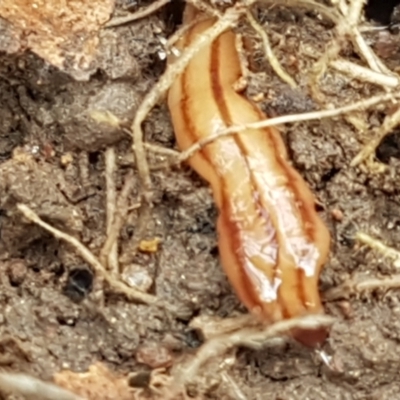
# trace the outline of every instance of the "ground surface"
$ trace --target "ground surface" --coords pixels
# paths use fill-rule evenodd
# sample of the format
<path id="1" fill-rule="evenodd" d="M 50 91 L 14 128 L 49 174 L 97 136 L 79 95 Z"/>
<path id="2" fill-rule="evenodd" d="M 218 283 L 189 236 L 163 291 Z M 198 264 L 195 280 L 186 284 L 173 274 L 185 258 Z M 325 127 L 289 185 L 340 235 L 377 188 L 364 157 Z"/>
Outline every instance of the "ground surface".
<path id="1" fill-rule="evenodd" d="M 138 350 L 160 353 L 162 349 L 173 357 L 193 352 L 200 342 L 195 333 L 188 329 L 189 320 L 198 315 L 231 316 L 245 311 L 233 293 L 219 265 L 215 228 L 216 212 L 209 189 L 188 167 L 154 172 L 155 202 L 144 239 L 161 238 L 161 245 L 156 253 L 135 253 L 137 212 L 133 211 L 126 222 L 119 245 L 123 267 L 136 265 L 146 271 L 153 283 L 149 291 L 170 305 L 174 312 L 168 313 L 152 306 L 135 304 L 105 288 L 105 301 L 102 305 L 84 291 L 90 287 L 91 275 L 84 272 L 89 268 L 69 246 L 24 220 L 15 209 L 16 202 L 26 203 L 53 225 L 78 237 L 96 254 L 105 239 L 104 149 L 114 143 L 118 153 L 118 189 L 131 166 L 130 139 L 127 135 L 94 123 L 85 116 L 87 109 L 108 109 L 122 118 L 131 119 L 142 96 L 157 80 L 165 66 L 159 58 L 161 46 L 157 35 L 169 35 L 174 27 L 167 10 L 129 25 L 102 32 L 102 42 L 105 49 L 103 69 L 87 82 L 78 82 L 46 65 L 35 55 L 1 56 L 0 69 L 0 365 L 9 370 L 26 372 L 47 380 L 62 369 L 85 371 L 98 360 L 121 374 L 149 370 L 152 365 Z M 307 350 L 295 344 L 255 351 L 239 348 L 235 362 L 224 367 L 248 399 L 400 399 L 398 368 L 400 361 L 400 298 L 397 290 L 364 294 L 324 304 L 328 313 L 338 317 L 325 348 L 342 368 L 340 373 L 330 371 Z M 321 291 L 333 288 L 353 276 L 388 276 L 396 272 L 389 260 L 366 248 L 360 248 L 351 238 L 357 229 L 383 239 L 386 244 L 398 247 L 400 240 L 400 198 L 398 186 L 399 162 L 392 156 L 384 173 L 372 172 L 366 168 L 350 168 L 350 161 L 369 139 L 360 135 L 344 117 L 281 127 L 293 161 L 322 204 L 321 213 L 332 234 L 332 252 L 321 277 Z M 271 114 L 281 115 L 319 109 L 307 90 L 307 81 L 312 65 L 332 36 L 332 25 L 303 10 L 276 7 L 259 16 L 268 26 L 274 50 L 285 68 L 299 82 L 300 88 L 293 90 L 284 85 L 261 59 L 262 52 L 254 52 L 251 67 L 255 73 L 248 88 L 249 94 L 265 93 L 263 108 Z M 328 103 L 340 106 L 374 94 L 378 88 L 329 71 L 319 83 Z M 145 123 L 146 141 L 170 148 L 176 146 L 166 104 L 159 104 Z M 234 398 L 225 382 L 218 382 L 210 386 L 204 398 L 217 399 Z M 373 110 L 360 117 L 372 127 L 382 122 L 384 110 Z M 380 54 L 392 69 L 399 68 L 399 54 L 393 49 Z M 396 157 L 399 144 L 394 140 L 386 146 Z M 350 48 L 345 48 L 341 54 L 356 61 Z M 152 165 L 162 162 L 161 156 L 149 158 Z M 132 194 L 132 205 L 137 201 L 137 187 Z M 377 34 L 370 37 L 373 43 L 378 41 Z M 388 40 L 400 40 L 394 33 Z"/>

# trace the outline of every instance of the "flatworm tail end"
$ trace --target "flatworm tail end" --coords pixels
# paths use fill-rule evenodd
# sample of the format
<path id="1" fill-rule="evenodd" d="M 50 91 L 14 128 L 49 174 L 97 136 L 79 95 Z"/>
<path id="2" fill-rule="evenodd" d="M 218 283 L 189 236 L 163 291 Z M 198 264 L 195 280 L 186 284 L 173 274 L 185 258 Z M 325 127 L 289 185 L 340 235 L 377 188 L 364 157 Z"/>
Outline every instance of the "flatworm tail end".
<path id="1" fill-rule="evenodd" d="M 321 346 L 329 336 L 329 329 L 325 327 L 318 327 L 320 328 L 308 329 L 296 329 L 292 330 L 291 334 L 294 339 L 305 346 L 311 348 L 317 348 Z"/>

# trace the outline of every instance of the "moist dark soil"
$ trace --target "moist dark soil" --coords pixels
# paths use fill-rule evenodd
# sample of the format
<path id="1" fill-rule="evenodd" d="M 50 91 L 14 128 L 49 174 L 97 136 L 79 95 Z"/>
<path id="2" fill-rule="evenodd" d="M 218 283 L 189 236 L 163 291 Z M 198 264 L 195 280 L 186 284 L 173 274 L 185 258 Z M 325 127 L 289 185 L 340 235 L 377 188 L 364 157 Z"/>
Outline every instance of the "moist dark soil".
<path id="1" fill-rule="evenodd" d="M 48 380 L 65 368 L 79 373 L 98 361 L 122 375 L 132 372 L 148 371 L 184 354 L 194 354 L 202 339 L 187 326 L 193 317 L 207 315 L 224 318 L 246 312 L 234 294 L 219 264 L 215 224 L 217 214 L 209 187 L 187 165 L 153 172 L 154 202 L 145 232 L 137 232 L 138 210 L 133 210 L 125 222 L 118 245 L 122 270 L 141 269 L 151 280 L 149 292 L 170 305 L 171 313 L 149 305 L 133 303 L 98 281 L 90 266 L 83 261 L 72 247 L 24 219 L 15 207 L 22 202 L 36 211 L 46 222 L 76 237 L 97 255 L 106 237 L 106 205 L 104 153 L 107 146 L 115 146 L 118 156 L 117 188 L 121 189 L 125 176 L 134 168 L 130 137 L 123 131 L 92 120 L 87 115 L 88 110 L 107 110 L 130 122 L 144 94 L 155 84 L 165 69 L 159 37 L 167 37 L 174 31 L 176 16 L 167 8 L 142 20 L 100 32 L 102 68 L 86 82 L 79 82 L 46 64 L 33 54 L 1 55 L 0 71 L 0 364 L 5 370 L 23 372 Z M 321 293 L 350 279 L 386 277 L 396 274 L 392 261 L 354 241 L 354 233 L 361 230 L 396 248 L 400 243 L 399 134 L 395 132 L 380 146 L 377 155 L 387 168 L 380 172 L 364 166 L 353 168 L 349 163 L 370 138 L 369 130 L 361 134 L 347 117 L 280 126 L 294 165 L 309 184 L 320 203 L 320 212 L 332 235 L 331 253 L 320 279 Z M 326 312 L 338 318 L 323 349 L 340 365 L 340 372 L 330 370 L 310 351 L 295 343 L 255 350 L 239 348 L 233 360 L 225 369 L 248 399 L 316 399 L 400 399 L 400 329 L 400 297 L 397 289 L 353 294 L 339 301 L 325 302 Z M 352 79 L 328 69 L 318 84 L 325 104 L 318 104 L 311 94 L 309 84 L 312 68 L 334 35 L 332 24 L 311 11 L 282 7 L 259 9 L 258 18 L 267 29 L 274 50 L 283 67 L 300 85 L 293 90 L 279 79 L 265 60 L 257 36 L 244 24 L 239 28 L 251 44 L 248 97 L 263 94 L 262 109 L 273 116 L 312 111 L 328 105 L 341 106 L 380 93 L 379 87 Z M 166 105 L 162 101 L 150 114 L 144 125 L 146 142 L 175 150 L 174 134 Z M 394 70 L 400 68 L 399 33 L 389 30 L 368 34 L 370 42 L 385 63 Z M 235 399 L 224 381 L 218 380 L 205 391 L 204 399 Z M 389 110 L 378 108 L 357 115 L 370 128 L 379 125 Z M 162 240 L 156 252 L 137 252 L 137 240 Z M 360 62 L 349 44 L 342 49 L 341 56 L 355 62 Z M 165 359 L 153 362 L 143 355 L 147 351 L 165 355 Z M 152 167 L 164 163 L 164 157 L 148 154 Z M 138 177 L 130 200 L 133 205 L 139 200 Z"/>

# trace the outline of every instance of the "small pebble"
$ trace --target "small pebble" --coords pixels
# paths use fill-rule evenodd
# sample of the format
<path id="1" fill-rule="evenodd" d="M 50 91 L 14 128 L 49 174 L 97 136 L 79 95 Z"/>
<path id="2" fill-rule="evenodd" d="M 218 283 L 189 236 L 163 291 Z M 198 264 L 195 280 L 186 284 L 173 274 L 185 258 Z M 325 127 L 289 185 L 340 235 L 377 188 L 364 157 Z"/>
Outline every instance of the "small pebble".
<path id="1" fill-rule="evenodd" d="M 173 358 L 169 350 L 161 344 L 156 342 L 146 342 L 138 347 L 136 354 L 136 359 L 137 361 L 146 365 L 153 369 L 157 368 L 166 367 L 172 365 Z"/>
<path id="2" fill-rule="evenodd" d="M 122 275 L 122 280 L 128 285 L 133 288 L 139 289 L 144 292 L 147 292 L 153 284 L 153 280 L 149 273 L 145 268 L 140 265 L 133 264 L 124 268 Z"/>
<path id="3" fill-rule="evenodd" d="M 25 279 L 27 272 L 27 267 L 24 261 L 19 259 L 16 259 L 11 261 L 8 267 L 8 273 L 10 284 L 13 286 L 20 286 L 23 282 Z"/>

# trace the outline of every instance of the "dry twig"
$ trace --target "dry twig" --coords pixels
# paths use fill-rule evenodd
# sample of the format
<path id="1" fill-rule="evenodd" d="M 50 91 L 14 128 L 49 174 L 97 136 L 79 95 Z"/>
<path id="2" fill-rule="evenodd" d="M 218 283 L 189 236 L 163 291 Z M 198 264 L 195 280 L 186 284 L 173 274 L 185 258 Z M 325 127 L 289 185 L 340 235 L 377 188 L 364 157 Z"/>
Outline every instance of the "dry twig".
<path id="1" fill-rule="evenodd" d="M 199 350 L 192 360 L 180 366 L 175 375 L 175 385 L 178 391 L 187 383 L 193 381 L 202 365 L 209 360 L 220 356 L 227 352 L 230 348 L 241 346 L 249 347 L 258 349 L 263 346 L 267 339 L 283 335 L 292 330 L 297 328 L 302 329 L 314 329 L 323 326 L 329 326 L 335 321 L 332 317 L 324 315 L 315 315 L 281 321 L 267 327 L 263 326 L 251 327 L 247 327 L 240 330 L 216 337 L 206 342 Z"/>
<path id="2" fill-rule="evenodd" d="M 398 83 L 398 77 L 385 66 L 365 41 L 360 32 L 358 26 L 361 16 L 363 8 L 364 0 L 351 0 L 349 5 L 343 0 L 338 0 L 338 7 L 327 7 L 312 0 L 282 0 L 282 3 L 292 6 L 299 6 L 308 8 L 318 12 L 335 23 L 336 36 L 326 47 L 325 53 L 320 58 L 314 65 L 313 72 L 310 78 L 310 86 L 315 98 L 320 99 L 324 98 L 316 85 L 330 63 L 337 69 L 345 69 L 345 72 L 354 76 L 356 66 L 338 64 L 335 60 L 338 56 L 344 42 L 349 38 L 352 43 L 355 50 L 362 59 L 364 59 L 369 67 L 369 73 L 367 68 L 360 70 L 362 74 L 357 76 L 357 79 L 365 80 L 371 83 L 371 77 L 376 75 L 379 79 L 376 83 L 380 84 L 384 87 L 387 82 L 387 88 L 395 87 Z M 265 2 L 270 2 L 273 0 L 259 0 Z"/>
<path id="3" fill-rule="evenodd" d="M 399 274 L 386 278 L 381 279 L 377 278 L 366 279 L 359 281 L 353 280 L 347 281 L 341 285 L 332 289 L 331 289 L 324 293 L 324 299 L 331 301 L 347 297 L 352 294 L 359 293 L 363 291 L 369 290 L 369 291 L 377 289 L 391 289 L 400 287 L 400 274 Z M 362 232 L 356 232 L 355 239 L 381 253 L 385 257 L 391 258 L 394 262 L 393 265 L 396 269 L 400 269 L 400 252 L 386 245 L 379 240 L 374 238 L 367 234 Z"/>
<path id="4" fill-rule="evenodd" d="M 356 80 L 367 82 L 374 84 L 379 85 L 385 88 L 395 88 L 399 86 L 400 82 L 400 78 L 396 76 L 389 75 L 374 71 L 370 69 L 356 64 L 349 61 L 340 59 L 329 62 L 331 66 L 338 71 L 343 73 Z"/>
<path id="5" fill-rule="evenodd" d="M 373 238 L 365 233 L 361 232 L 356 232 L 355 239 L 359 241 L 364 244 L 365 244 L 381 253 L 384 257 L 388 257 L 394 260 L 393 266 L 397 269 L 400 269 L 400 252 L 397 250 L 385 245 L 382 241 Z"/>
<path id="6" fill-rule="evenodd" d="M 106 232 L 109 237 L 116 211 L 116 198 L 117 196 L 114 176 L 116 172 L 116 156 L 114 147 L 108 147 L 105 153 L 105 169 L 106 191 Z M 108 268 L 114 276 L 118 276 L 119 267 L 118 266 L 118 249 L 117 242 L 114 243 L 109 250 L 106 259 L 100 259 L 102 264 L 108 267 Z"/>
<path id="7" fill-rule="evenodd" d="M 0 389 L 5 392 L 20 395 L 31 398 L 39 398 L 45 400 L 86 400 L 81 397 L 54 384 L 46 382 L 25 374 L 5 373 L 0 373 Z"/>
<path id="8" fill-rule="evenodd" d="M 283 81 L 293 88 L 297 87 L 296 83 L 292 77 L 286 73 L 273 51 L 271 47 L 270 42 L 268 36 L 266 32 L 253 16 L 251 11 L 247 10 L 246 16 L 249 22 L 252 27 L 262 39 L 265 55 L 274 71 Z"/>
<path id="9" fill-rule="evenodd" d="M 239 316 L 228 318 L 222 318 L 205 315 L 201 315 L 192 319 L 189 324 L 189 328 L 198 330 L 204 340 L 208 340 L 240 329 L 244 326 L 248 327 L 253 326 L 259 326 L 260 322 L 254 315 L 250 314 L 244 314 Z"/>
<path id="10" fill-rule="evenodd" d="M 349 112 L 365 110 L 375 105 L 391 101 L 395 101 L 400 98 L 400 91 L 379 95 L 342 107 L 330 110 L 325 110 L 299 114 L 287 115 L 252 123 L 234 126 L 219 131 L 203 140 L 196 143 L 181 154 L 176 162 L 179 163 L 191 157 L 196 152 L 200 150 L 206 145 L 223 136 L 230 135 L 247 130 L 265 128 L 270 126 L 274 126 L 287 123 L 295 123 L 304 121 L 335 117 Z"/>
<path id="11" fill-rule="evenodd" d="M 103 264 L 107 258 L 112 248 L 117 244 L 117 240 L 127 215 L 129 211 L 140 207 L 140 204 L 129 207 L 128 201 L 130 193 L 132 192 L 135 182 L 135 178 L 132 170 L 127 176 L 119 197 L 117 203 L 116 212 L 114 213 L 114 217 L 112 223 L 108 232 L 107 238 L 101 250 L 100 255 L 100 262 Z"/>
<path id="12" fill-rule="evenodd" d="M 224 371 L 220 374 L 223 381 L 227 385 L 232 396 L 234 396 L 233 400 L 248 400 L 239 386 L 232 378 L 229 374 Z"/>
<path id="13" fill-rule="evenodd" d="M 323 296 L 326 301 L 333 301 L 343 299 L 347 299 L 351 295 L 363 292 L 363 291 L 384 290 L 392 289 L 396 288 L 400 288 L 400 275 L 396 273 L 396 275 L 386 278 L 379 279 L 379 278 L 364 279 L 359 281 L 352 280 L 344 283 L 325 292 Z"/>
<path id="14" fill-rule="evenodd" d="M 394 113 L 386 116 L 382 125 L 378 129 L 373 132 L 373 137 L 356 156 L 352 161 L 350 165 L 353 167 L 359 164 L 366 159 L 375 151 L 377 147 L 384 137 L 400 124 L 400 106 Z"/>
<path id="15" fill-rule="evenodd" d="M 126 128 L 126 122 L 122 120 L 117 116 L 110 111 L 96 110 L 91 110 L 88 115 L 97 122 L 100 123 L 106 124 L 112 127 L 121 129 L 125 133 L 131 137 L 132 132 Z M 143 143 L 144 147 L 148 150 L 155 153 L 162 155 L 171 156 L 176 156 L 180 153 L 175 150 L 152 144 L 148 143 Z"/>
<path id="16" fill-rule="evenodd" d="M 365 41 L 358 29 L 358 24 L 361 17 L 362 9 L 363 11 L 364 0 L 351 0 L 349 7 L 344 0 L 340 0 L 338 5 L 343 17 L 340 23 L 337 27 L 337 31 L 341 37 L 345 37 L 345 35 L 349 35 L 354 47 L 357 52 L 368 64 L 371 70 L 389 75 L 394 75 L 381 61 L 375 54 Z"/>
<path id="17" fill-rule="evenodd" d="M 142 302 L 146 304 L 156 304 L 157 298 L 153 295 L 136 290 L 126 285 L 111 275 L 91 252 L 88 248 L 87 248 L 77 239 L 53 227 L 45 222 L 32 210 L 27 206 L 23 204 L 18 204 L 17 207 L 20 212 L 29 220 L 51 233 L 55 238 L 60 239 L 70 244 L 86 262 L 92 266 L 98 275 L 105 279 L 112 289 L 116 290 L 116 291 L 125 295 L 129 300 Z"/>
<path id="18" fill-rule="evenodd" d="M 326 50 L 323 56 L 318 61 L 314 63 L 313 71 L 310 77 L 310 89 L 316 99 L 322 99 L 323 97 L 319 89 L 317 84 L 319 80 L 324 73 L 330 61 L 336 58 L 340 50 L 339 40 L 336 38 L 326 46 Z M 342 19 L 340 14 L 335 7 L 329 7 L 313 0 L 281 0 L 279 4 L 295 7 L 303 7 L 318 13 L 330 20 L 337 26 L 341 23 Z M 259 0 L 259 2 L 266 3 L 271 3 L 275 4 L 275 0 Z"/>

